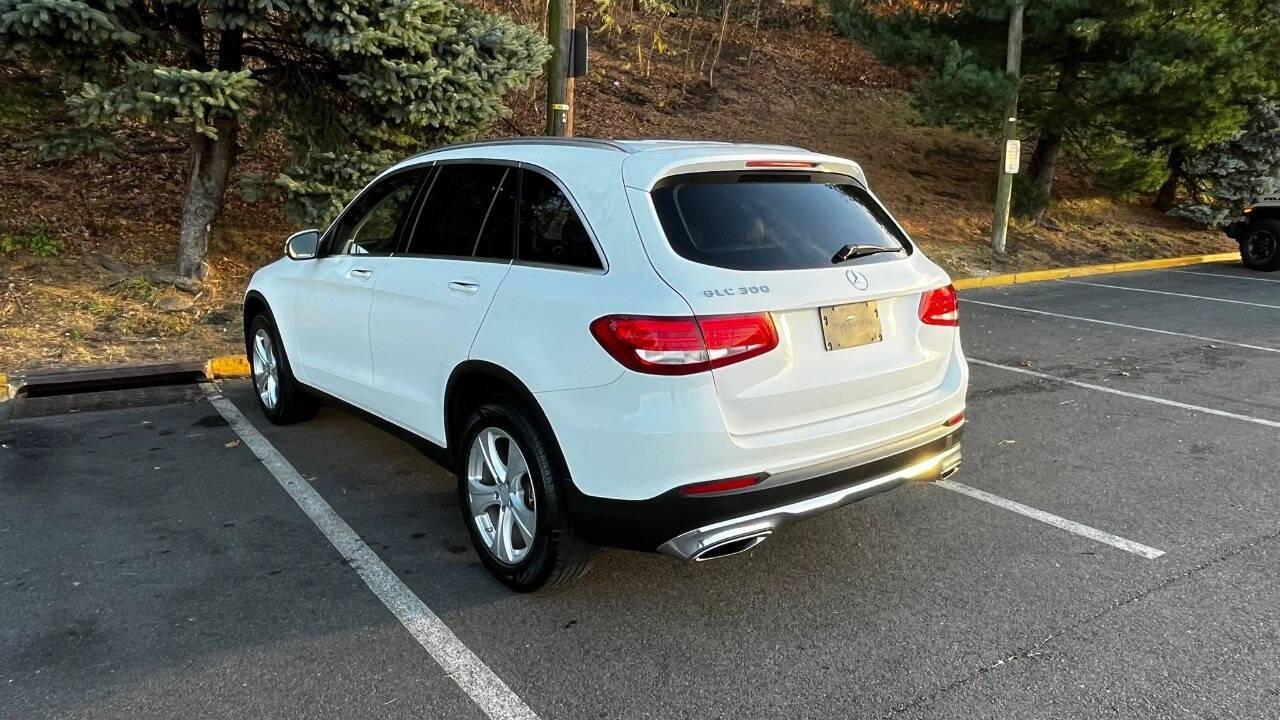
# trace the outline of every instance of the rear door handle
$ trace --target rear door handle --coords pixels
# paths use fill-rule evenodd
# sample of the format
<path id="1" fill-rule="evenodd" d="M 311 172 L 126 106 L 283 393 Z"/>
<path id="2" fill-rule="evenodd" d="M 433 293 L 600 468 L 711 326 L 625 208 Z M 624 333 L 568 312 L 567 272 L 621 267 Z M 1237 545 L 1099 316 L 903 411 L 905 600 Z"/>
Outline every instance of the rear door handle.
<path id="1" fill-rule="evenodd" d="M 354 268 L 349 271 L 348 275 L 353 278 L 364 279 L 371 277 L 373 270 L 361 268 Z"/>
<path id="2" fill-rule="evenodd" d="M 473 282 L 457 281 L 450 281 L 448 284 L 448 288 L 453 291 L 469 295 L 473 295 L 477 293 L 479 288 L 478 284 Z"/>

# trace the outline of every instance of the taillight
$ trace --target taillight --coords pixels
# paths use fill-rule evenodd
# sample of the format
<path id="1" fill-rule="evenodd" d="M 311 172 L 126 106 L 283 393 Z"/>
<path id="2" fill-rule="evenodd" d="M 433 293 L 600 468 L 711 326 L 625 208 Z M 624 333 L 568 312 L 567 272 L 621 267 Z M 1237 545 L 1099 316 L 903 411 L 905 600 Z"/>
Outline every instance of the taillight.
<path id="1" fill-rule="evenodd" d="M 947 326 L 958 326 L 959 322 L 957 294 L 953 285 L 949 285 L 928 291 L 923 294 L 919 306 L 919 317 L 921 322 L 928 325 Z"/>
<path id="2" fill-rule="evenodd" d="M 593 321 L 590 326 L 591 333 L 608 353 L 629 369 L 650 374 L 681 375 L 705 371 L 758 356 L 777 347 L 778 337 L 770 315 L 766 314 L 710 316 L 701 318 L 681 317 L 607 316 Z"/>

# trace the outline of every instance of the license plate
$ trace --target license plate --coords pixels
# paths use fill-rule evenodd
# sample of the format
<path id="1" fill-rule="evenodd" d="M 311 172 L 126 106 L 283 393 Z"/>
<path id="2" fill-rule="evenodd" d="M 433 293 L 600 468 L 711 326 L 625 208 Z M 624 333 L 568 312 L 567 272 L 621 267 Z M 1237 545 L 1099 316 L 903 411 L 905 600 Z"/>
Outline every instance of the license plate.
<path id="1" fill-rule="evenodd" d="M 877 302 L 871 301 L 819 308 L 825 346 L 828 351 L 850 348 L 880 342 L 883 338 Z"/>

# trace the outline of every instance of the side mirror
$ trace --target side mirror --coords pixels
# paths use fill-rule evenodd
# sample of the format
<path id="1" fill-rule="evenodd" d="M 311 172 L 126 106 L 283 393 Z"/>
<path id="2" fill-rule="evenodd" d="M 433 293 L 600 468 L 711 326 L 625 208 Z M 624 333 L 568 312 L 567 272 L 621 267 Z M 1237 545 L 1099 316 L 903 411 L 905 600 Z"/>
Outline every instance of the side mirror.
<path id="1" fill-rule="evenodd" d="M 315 229 L 309 229 L 295 233 L 288 238 L 285 244 L 285 253 L 290 259 L 297 260 L 313 259 L 317 254 L 321 233 Z"/>

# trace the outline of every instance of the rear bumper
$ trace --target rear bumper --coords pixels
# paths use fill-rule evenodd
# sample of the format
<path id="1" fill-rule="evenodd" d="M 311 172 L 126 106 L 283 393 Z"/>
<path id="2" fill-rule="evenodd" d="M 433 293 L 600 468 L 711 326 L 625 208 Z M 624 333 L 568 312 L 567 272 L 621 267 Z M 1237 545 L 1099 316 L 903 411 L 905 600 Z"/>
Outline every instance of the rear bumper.
<path id="1" fill-rule="evenodd" d="M 960 439 L 962 430 L 958 428 L 942 438 L 865 463 L 801 481 L 715 496 L 689 497 L 674 490 L 647 500 L 614 500 L 588 496 L 571 488 L 571 504 L 576 530 L 586 541 L 601 545 L 664 553 L 689 561 L 720 546 L 762 538 L 783 525 L 830 510 L 894 488 L 912 479 L 933 480 L 956 471 L 961 460 Z"/>
<path id="2" fill-rule="evenodd" d="M 938 385 L 916 396 L 870 410 L 760 436 L 734 436 L 727 431 L 714 384 L 708 373 L 666 377 L 627 372 L 607 386 L 534 394 L 552 428 L 577 490 L 593 498 L 633 501 L 656 499 L 684 485 L 768 472 L 771 485 L 826 474 L 873 459 L 935 439 L 946 421 L 964 410 L 968 371 L 957 343 Z"/>

